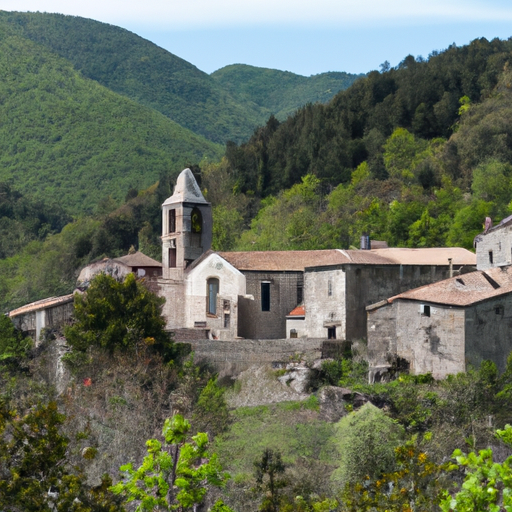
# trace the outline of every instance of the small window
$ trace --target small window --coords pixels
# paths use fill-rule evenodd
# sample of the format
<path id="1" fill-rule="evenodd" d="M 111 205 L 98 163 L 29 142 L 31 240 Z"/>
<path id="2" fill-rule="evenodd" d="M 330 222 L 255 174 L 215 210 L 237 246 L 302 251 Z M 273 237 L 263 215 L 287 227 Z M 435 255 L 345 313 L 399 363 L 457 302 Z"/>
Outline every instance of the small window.
<path id="1" fill-rule="evenodd" d="M 175 268 L 176 266 L 176 248 L 169 248 L 168 256 L 168 260 L 169 268 Z"/>
<path id="2" fill-rule="evenodd" d="M 216 278 L 210 278 L 207 282 L 207 313 L 213 315 L 217 315 L 217 296 L 219 292 L 219 280 Z"/>
<path id="3" fill-rule="evenodd" d="M 291 329 L 290 332 L 290 338 L 298 338 L 298 334 L 296 329 Z"/>
<path id="4" fill-rule="evenodd" d="M 493 251 L 489 251 L 489 263 L 492 264 L 493 264 Z"/>
<path id="5" fill-rule="evenodd" d="M 299 305 L 302 303 L 303 299 L 303 286 L 301 285 L 297 285 L 297 304 Z"/>
<path id="6" fill-rule="evenodd" d="M 328 339 L 336 339 L 336 327 L 334 326 L 327 328 Z"/>
<path id="7" fill-rule="evenodd" d="M 169 233 L 175 233 L 176 231 L 176 210 L 172 209 L 174 210 L 169 210 Z"/>
<path id="8" fill-rule="evenodd" d="M 422 305 L 421 308 L 421 312 L 422 316 L 430 317 L 431 315 L 431 309 L 429 305 Z"/>
<path id="9" fill-rule="evenodd" d="M 328 296 L 332 296 L 332 282 L 329 278 L 328 283 Z"/>
<path id="10" fill-rule="evenodd" d="M 261 310 L 264 311 L 270 311 L 270 283 L 268 282 L 262 282 L 261 285 Z"/>
<path id="11" fill-rule="evenodd" d="M 224 328 L 230 328 L 230 314 L 224 314 Z"/>
<path id="12" fill-rule="evenodd" d="M 504 312 L 504 307 L 503 305 L 499 305 L 495 307 L 495 314 L 498 315 L 503 316 Z"/>

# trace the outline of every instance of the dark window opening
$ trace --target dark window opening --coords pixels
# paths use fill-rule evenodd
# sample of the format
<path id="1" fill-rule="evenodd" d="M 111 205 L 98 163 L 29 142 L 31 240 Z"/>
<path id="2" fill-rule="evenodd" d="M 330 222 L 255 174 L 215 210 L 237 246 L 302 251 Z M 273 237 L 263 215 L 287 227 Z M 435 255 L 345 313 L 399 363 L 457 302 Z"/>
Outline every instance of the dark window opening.
<path id="1" fill-rule="evenodd" d="M 270 283 L 266 282 L 262 282 L 261 285 L 261 310 L 264 311 L 270 311 Z"/>
<path id="2" fill-rule="evenodd" d="M 327 330 L 328 339 L 336 339 L 336 327 L 334 326 L 330 327 L 328 327 Z"/>
<path id="3" fill-rule="evenodd" d="M 219 280 L 216 278 L 210 278 L 207 282 L 207 313 L 213 315 L 217 315 L 217 296 L 219 292 Z"/>
<path id="4" fill-rule="evenodd" d="M 429 305 L 423 305 L 422 308 L 422 315 L 428 317 L 432 316 L 431 315 L 431 310 Z"/>
<path id="5" fill-rule="evenodd" d="M 168 256 L 169 268 L 175 268 L 176 266 L 176 248 L 169 248 Z"/>
<path id="6" fill-rule="evenodd" d="M 169 233 L 175 233 L 176 231 L 176 210 L 169 210 Z"/>
<path id="7" fill-rule="evenodd" d="M 297 329 L 291 329 L 290 332 L 290 338 L 298 338 L 298 334 L 296 330 Z"/>
<path id="8" fill-rule="evenodd" d="M 224 314 L 224 328 L 229 328 L 230 326 L 230 314 Z"/>
<path id="9" fill-rule="evenodd" d="M 196 206 L 192 211 L 191 216 L 191 229 L 192 233 L 202 233 L 202 215 L 200 211 Z"/>
<path id="10" fill-rule="evenodd" d="M 495 314 L 503 316 L 504 312 L 504 307 L 503 305 L 499 305 L 495 307 Z"/>
<path id="11" fill-rule="evenodd" d="M 489 251 L 489 263 L 492 264 L 493 264 L 493 251 Z"/>
<path id="12" fill-rule="evenodd" d="M 297 303 L 299 306 L 302 302 L 303 300 L 303 287 L 302 285 L 298 285 L 297 288 Z"/>

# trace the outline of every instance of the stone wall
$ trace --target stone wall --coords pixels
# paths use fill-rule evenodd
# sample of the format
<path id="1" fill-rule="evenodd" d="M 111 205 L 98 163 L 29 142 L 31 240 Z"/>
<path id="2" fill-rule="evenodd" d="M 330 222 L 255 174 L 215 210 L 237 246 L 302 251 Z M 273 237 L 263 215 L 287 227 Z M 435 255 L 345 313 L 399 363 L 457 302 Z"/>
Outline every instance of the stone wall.
<path id="1" fill-rule="evenodd" d="M 303 288 L 303 272 L 254 272 L 244 271 L 246 282 L 246 293 L 255 299 L 250 299 L 239 297 L 238 303 L 239 307 L 238 314 L 238 336 L 249 339 L 273 339 L 286 338 L 286 317 L 298 304 L 298 288 Z M 262 311 L 261 288 L 262 282 L 268 282 L 270 286 L 270 311 Z"/>
<path id="2" fill-rule="evenodd" d="M 382 301 L 367 311 L 367 319 L 368 325 L 367 336 L 368 358 L 370 373 L 370 382 L 379 381 L 377 375 L 381 372 L 391 367 L 397 356 L 396 337 L 396 307 L 386 301 Z"/>
<path id="3" fill-rule="evenodd" d="M 465 308 L 422 303 L 418 301 L 400 300 L 393 305 L 396 307 L 397 355 L 410 363 L 410 373 L 415 374 L 422 374 L 430 372 L 436 379 L 441 379 L 450 374 L 454 374 L 465 371 Z M 429 316 L 423 312 L 425 306 L 430 306 Z"/>
<path id="4" fill-rule="evenodd" d="M 466 310 L 465 322 L 466 330 L 466 341 L 465 356 L 467 361 L 477 368 L 483 360 L 493 360 L 501 373 L 505 370 L 508 355 L 512 350 L 512 294 L 508 294 L 474 305 Z"/>
<path id="5" fill-rule="evenodd" d="M 483 270 L 497 266 L 512 265 L 512 225 L 496 228 L 496 230 L 480 236 L 480 240 L 476 243 L 476 248 L 477 270 Z"/>
<path id="6" fill-rule="evenodd" d="M 312 361 L 321 358 L 323 339 L 297 339 L 247 339 L 231 341 L 209 340 L 199 340 L 189 341 L 195 353 L 195 362 L 205 361 L 223 375 L 236 375 L 252 366 L 273 363 L 287 363 L 294 359 L 301 358 Z"/>
<path id="7" fill-rule="evenodd" d="M 346 281 L 346 340 L 367 339 L 367 326 L 366 307 L 375 303 L 411 289 L 440 281 L 449 277 L 449 266 L 420 265 L 345 265 Z"/>
<path id="8" fill-rule="evenodd" d="M 184 298 L 185 294 L 185 287 L 183 282 L 175 281 L 163 278 L 158 280 L 158 295 L 167 299 L 162 308 L 162 313 L 166 321 L 166 330 L 172 330 L 182 328 L 185 326 L 185 302 Z"/>

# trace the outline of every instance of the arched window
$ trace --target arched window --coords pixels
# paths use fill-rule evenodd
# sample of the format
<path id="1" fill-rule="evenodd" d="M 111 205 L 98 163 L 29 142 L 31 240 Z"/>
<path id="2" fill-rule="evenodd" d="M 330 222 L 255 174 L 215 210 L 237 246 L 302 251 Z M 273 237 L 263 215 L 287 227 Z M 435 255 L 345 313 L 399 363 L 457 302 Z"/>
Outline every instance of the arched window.
<path id="1" fill-rule="evenodd" d="M 202 215 L 200 211 L 197 207 L 194 207 L 191 214 L 191 232 L 194 233 L 202 233 Z"/>
<path id="2" fill-rule="evenodd" d="M 219 292 L 219 280 L 216 278 L 209 278 L 207 281 L 207 313 L 213 315 L 217 315 L 217 296 Z"/>

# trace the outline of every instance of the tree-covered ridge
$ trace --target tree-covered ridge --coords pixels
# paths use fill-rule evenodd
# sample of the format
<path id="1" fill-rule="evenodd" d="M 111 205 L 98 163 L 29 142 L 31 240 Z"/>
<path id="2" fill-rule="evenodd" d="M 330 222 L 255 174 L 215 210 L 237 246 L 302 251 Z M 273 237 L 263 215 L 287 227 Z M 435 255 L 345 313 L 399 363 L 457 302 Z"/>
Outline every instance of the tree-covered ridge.
<path id="1" fill-rule="evenodd" d="M 57 199 L 60 205 L 74 213 L 92 211 L 102 198 L 111 195 L 117 202 L 123 198 L 130 187 L 146 187 L 155 182 L 159 175 L 172 171 L 177 174 L 183 167 L 207 157 L 215 158 L 220 154 L 218 146 L 187 130 L 160 114 L 111 91 L 90 80 L 84 78 L 65 60 L 40 45 L 16 35 L 8 28 L 0 32 L 0 67 L 2 71 L 0 82 L 0 180 L 15 184 L 15 189 L 23 193 L 28 192 L 35 197 Z"/>
<path id="2" fill-rule="evenodd" d="M 0 24 L 16 29 L 19 34 L 40 44 L 69 61 L 82 75 L 161 113 L 182 126 L 214 142 L 222 143 L 229 139 L 240 141 L 246 138 L 258 124 L 264 121 L 258 110 L 239 104 L 217 85 L 211 77 L 191 64 L 148 41 L 122 28 L 88 19 L 57 14 L 35 13 L 13 13 L 1 11 Z"/>
<path id="3" fill-rule="evenodd" d="M 452 46 L 442 53 L 434 53 L 426 60 L 407 56 L 397 68 L 371 72 L 368 76 L 357 81 L 348 89 L 337 94 L 328 105 L 307 105 L 282 123 L 270 118 L 266 126 L 256 130 L 248 142 L 238 147 L 231 145 L 226 153 L 231 169 L 238 172 L 240 189 L 262 196 L 274 194 L 299 182 L 302 176 L 313 174 L 330 185 L 349 182 L 353 171 L 362 161 L 367 161 L 373 178 L 382 179 L 388 176 L 383 159 L 383 144 L 396 128 L 404 128 L 420 139 L 446 138 L 450 136 L 458 119 L 459 100 L 466 96 L 471 104 L 480 101 L 492 92 L 505 65 L 512 56 L 512 41 L 478 39 L 463 47 Z M 459 167 L 456 158 L 450 172 L 458 178 Z"/>
<path id="4" fill-rule="evenodd" d="M 328 72 L 307 77 L 288 72 L 239 64 L 234 64 L 222 68 L 211 74 L 213 78 L 242 103 L 253 102 L 267 112 L 267 117 L 272 114 L 281 121 L 291 115 L 300 107 L 309 103 L 327 103 L 338 91 L 347 89 L 356 80 L 364 75 L 351 74 L 343 72 Z"/>

